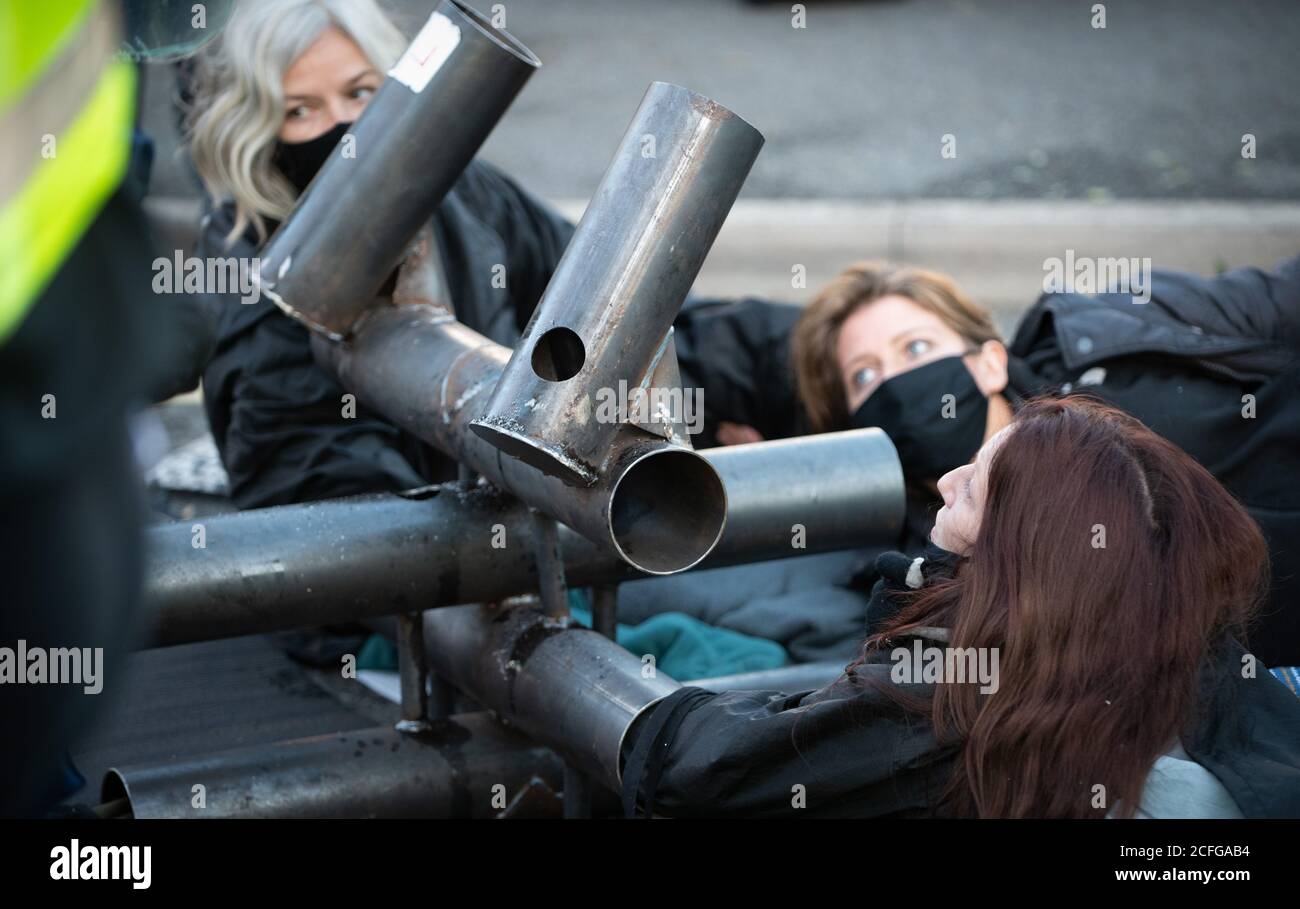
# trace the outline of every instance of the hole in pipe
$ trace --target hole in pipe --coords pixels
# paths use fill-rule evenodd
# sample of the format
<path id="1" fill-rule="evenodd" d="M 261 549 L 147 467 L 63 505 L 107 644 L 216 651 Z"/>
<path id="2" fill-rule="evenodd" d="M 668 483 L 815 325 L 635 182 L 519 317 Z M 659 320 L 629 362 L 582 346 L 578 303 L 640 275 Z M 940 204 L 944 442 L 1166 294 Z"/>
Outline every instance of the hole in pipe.
<path id="1" fill-rule="evenodd" d="M 576 375 L 582 368 L 585 362 L 585 347 L 580 337 L 570 329 L 562 327 L 556 327 L 544 333 L 534 347 L 532 355 L 532 364 L 535 374 L 542 379 L 553 382 L 565 381 Z"/>
<path id="2" fill-rule="evenodd" d="M 724 484 L 712 465 L 692 450 L 660 449 L 641 457 L 619 478 L 611 495 L 610 522 L 613 540 L 622 555 L 636 567 L 654 574 L 668 574 L 689 569 L 710 553 L 721 537 L 726 519 L 726 494 Z"/>

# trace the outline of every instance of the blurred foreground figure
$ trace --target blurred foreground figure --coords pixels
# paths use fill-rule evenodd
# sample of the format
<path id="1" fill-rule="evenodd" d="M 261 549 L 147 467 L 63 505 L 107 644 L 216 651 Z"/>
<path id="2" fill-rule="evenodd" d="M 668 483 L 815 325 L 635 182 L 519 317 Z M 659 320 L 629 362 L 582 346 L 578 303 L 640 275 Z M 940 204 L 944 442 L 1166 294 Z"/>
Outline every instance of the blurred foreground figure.
<path id="1" fill-rule="evenodd" d="M 133 189 L 124 184 L 131 157 L 136 85 L 135 65 L 121 54 L 121 7 L 97 0 L 0 0 L 0 34 L 11 51 L 0 58 L 0 260 L 0 548 L 6 597 L 0 612 L 0 816 L 40 814 L 67 792 L 63 757 L 119 683 L 133 636 L 141 582 L 141 500 L 127 416 L 149 391 L 148 346 L 140 311 L 150 299 L 153 251 Z M 149 48 L 142 40 L 133 45 L 143 56 Z"/>

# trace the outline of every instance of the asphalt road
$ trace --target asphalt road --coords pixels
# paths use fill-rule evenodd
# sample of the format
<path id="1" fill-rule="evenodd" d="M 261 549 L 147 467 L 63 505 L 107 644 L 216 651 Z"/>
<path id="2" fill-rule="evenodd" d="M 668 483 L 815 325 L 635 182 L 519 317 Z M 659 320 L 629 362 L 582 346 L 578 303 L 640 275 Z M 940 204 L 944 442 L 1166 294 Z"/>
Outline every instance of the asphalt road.
<path id="1" fill-rule="evenodd" d="M 768 140 L 744 192 L 745 198 L 1299 199 L 1300 189 L 1300 4 L 1293 0 L 1116 0 L 1106 3 L 1106 28 L 1092 28 L 1093 3 L 1086 0 L 846 0 L 806 3 L 806 28 L 792 28 L 790 3 L 753 5 L 737 0 L 512 0 L 502 4 L 508 28 L 545 61 L 488 144 L 485 154 L 548 199 L 589 197 L 649 81 L 674 81 L 713 97 L 756 125 Z M 171 78 L 165 70 L 152 72 L 146 122 L 162 143 L 155 193 L 191 195 L 193 187 L 170 154 L 176 143 L 167 105 Z M 396 13 L 409 32 L 422 20 L 433 0 L 396 0 Z M 1242 159 L 1242 135 L 1255 135 L 1257 158 Z M 956 157 L 941 156 L 944 134 L 955 137 Z"/>

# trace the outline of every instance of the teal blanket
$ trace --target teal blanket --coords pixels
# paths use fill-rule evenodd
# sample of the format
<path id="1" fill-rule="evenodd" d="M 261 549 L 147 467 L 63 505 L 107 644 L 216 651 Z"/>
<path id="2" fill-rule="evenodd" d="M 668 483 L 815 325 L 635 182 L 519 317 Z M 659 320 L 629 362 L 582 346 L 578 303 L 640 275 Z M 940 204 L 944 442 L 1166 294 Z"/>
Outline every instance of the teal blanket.
<path id="1" fill-rule="evenodd" d="M 634 626 L 618 624 L 616 636 L 617 643 L 639 658 L 653 655 L 657 669 L 680 681 L 777 668 L 789 663 L 785 648 L 773 641 L 710 625 L 689 615 L 678 612 L 661 612 Z M 575 622 L 591 627 L 591 615 L 582 591 L 570 591 L 571 616 Z"/>
<path id="2" fill-rule="evenodd" d="M 618 624 L 616 642 L 639 658 L 652 654 L 657 669 L 680 681 L 712 677 L 781 667 L 789 662 L 785 648 L 773 641 L 710 625 L 689 615 L 678 612 L 662 612 L 634 626 Z M 389 640 L 373 634 L 358 656 L 358 668 L 397 670 L 397 649 Z M 591 616 L 585 591 L 572 590 L 568 593 L 573 621 L 587 627 L 591 627 Z"/>

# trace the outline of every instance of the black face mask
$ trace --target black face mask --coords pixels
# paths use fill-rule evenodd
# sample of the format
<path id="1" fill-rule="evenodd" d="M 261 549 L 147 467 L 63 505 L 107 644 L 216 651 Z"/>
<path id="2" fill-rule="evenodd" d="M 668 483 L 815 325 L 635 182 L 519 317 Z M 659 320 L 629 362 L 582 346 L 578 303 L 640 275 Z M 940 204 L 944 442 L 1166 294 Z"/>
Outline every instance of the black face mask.
<path id="1" fill-rule="evenodd" d="M 988 402 L 975 383 L 961 356 L 952 356 L 929 363 L 893 377 L 881 384 L 851 416 L 853 428 L 879 427 L 885 431 L 897 449 L 906 479 L 910 482 L 935 481 L 950 470 L 968 463 L 982 444 L 986 429 Z"/>
<path id="2" fill-rule="evenodd" d="M 330 156 L 353 124 L 349 123 L 339 123 L 329 131 L 313 139 L 298 143 L 277 142 L 272 157 L 272 162 L 301 194 Z"/>

